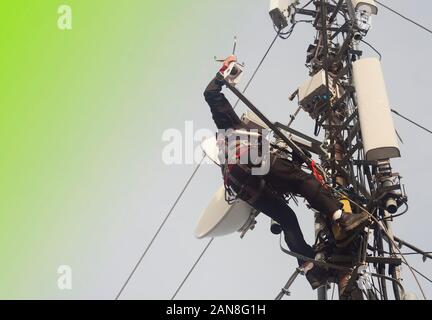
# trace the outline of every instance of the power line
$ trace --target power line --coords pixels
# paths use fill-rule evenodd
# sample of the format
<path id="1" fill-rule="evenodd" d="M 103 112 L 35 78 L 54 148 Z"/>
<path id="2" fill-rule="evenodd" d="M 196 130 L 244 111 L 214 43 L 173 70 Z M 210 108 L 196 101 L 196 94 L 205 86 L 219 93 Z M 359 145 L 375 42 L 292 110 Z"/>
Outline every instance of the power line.
<path id="1" fill-rule="evenodd" d="M 432 283 L 432 280 L 419 271 L 413 267 L 411 267 L 413 270 L 415 272 L 423 278 L 429 282 Z M 406 266 L 407 264 L 407 263 L 403 261 L 402 261 Z"/>
<path id="2" fill-rule="evenodd" d="M 268 55 L 274 45 L 280 34 L 280 32 L 279 30 L 274 38 L 271 43 L 264 55 L 260 61 L 251 77 L 248 81 L 242 92 L 243 93 L 245 93 L 261 67 Z M 234 106 L 233 105 L 233 109 L 235 109 L 240 101 L 238 98 Z"/>
<path id="3" fill-rule="evenodd" d="M 184 193 L 200 167 L 205 157 L 204 155 L 203 157 L 197 166 L 188 180 L 174 203 L 163 221 L 159 227 L 155 234 L 138 261 L 134 267 L 132 271 L 116 296 L 115 300 L 118 300 L 123 291 L 126 287 L 141 263 L 147 253 L 165 224 L 168 219 L 181 198 Z"/>
<path id="4" fill-rule="evenodd" d="M 336 283 L 333 283 L 333 287 L 332 291 L 331 300 L 334 300 L 334 296 Z"/>
<path id="5" fill-rule="evenodd" d="M 378 4 L 390 11 L 404 19 L 410 22 L 424 30 L 432 34 L 432 30 L 413 20 L 403 15 L 395 10 L 384 4 L 376 0 L 374 1 L 378 3 Z"/>
<path id="6" fill-rule="evenodd" d="M 171 299 L 172 301 L 176 297 L 178 293 L 181 289 L 195 268 L 198 263 L 204 255 L 213 241 L 214 239 L 215 238 L 211 238 L 192 267 L 187 274 L 175 292 Z M 259 70 L 264 62 L 270 51 L 274 45 L 280 34 L 278 31 L 275 37 L 268 48 L 263 57 L 260 61 L 254 72 L 244 88 L 242 92 L 245 93 L 248 88 Z M 235 109 L 240 101 L 240 99 L 238 99 L 233 107 L 233 109 Z"/>
<path id="7" fill-rule="evenodd" d="M 160 232 L 171 214 L 181 198 L 187 188 L 200 167 L 205 157 L 204 155 L 203 157 L 188 180 L 185 186 L 177 198 L 175 202 L 169 211 L 167 215 L 161 224 L 147 247 L 134 267 L 132 271 L 125 282 L 116 296 L 115 300 L 118 300 L 124 290 L 130 281 L 142 261 Z M 243 90 L 243 94 L 247 90 L 252 81 L 255 77 L 265 60 L 276 41 L 279 36 L 279 31 L 276 36 L 271 43 L 269 47 L 266 51 L 263 57 L 259 63 L 250 79 Z M 213 239 L 213 237 L 202 253 L 199 259 L 200 259 L 207 249 Z M 240 100 L 239 98 L 234 106 L 234 110 L 235 109 Z M 189 274 L 184 281 L 186 281 Z"/>
<path id="8" fill-rule="evenodd" d="M 245 93 L 261 67 L 269 53 L 274 45 L 280 34 L 280 30 L 274 38 L 271 43 L 264 55 L 260 61 L 254 72 L 244 88 L 242 92 Z M 172 301 L 176 297 L 178 293 L 181 289 L 195 268 L 198 263 L 204 255 L 207 250 L 215 238 L 211 238 L 192 267 L 187 274 L 175 292 L 171 299 Z M 238 99 L 233 107 L 233 109 L 235 109 L 240 101 L 240 99 Z"/>
<path id="9" fill-rule="evenodd" d="M 397 111 L 393 109 L 391 109 L 391 111 L 400 117 L 411 123 L 427 132 L 432 134 L 432 131 L 428 129 L 414 121 L 402 115 Z"/>
<path id="10" fill-rule="evenodd" d="M 382 58 L 382 54 L 372 45 L 368 42 L 362 39 L 361 42 L 365 43 L 368 46 L 375 52 L 379 55 L 379 59 L 381 62 Z"/>
<path id="11" fill-rule="evenodd" d="M 181 283 L 177 289 L 174 294 L 171 298 L 171 300 L 174 300 L 178 293 L 181 289 L 195 268 L 196 266 L 204 255 L 207 250 L 211 244 L 213 242 L 214 238 L 211 238 L 208 242 L 204 249 L 189 271 L 186 276 Z"/>

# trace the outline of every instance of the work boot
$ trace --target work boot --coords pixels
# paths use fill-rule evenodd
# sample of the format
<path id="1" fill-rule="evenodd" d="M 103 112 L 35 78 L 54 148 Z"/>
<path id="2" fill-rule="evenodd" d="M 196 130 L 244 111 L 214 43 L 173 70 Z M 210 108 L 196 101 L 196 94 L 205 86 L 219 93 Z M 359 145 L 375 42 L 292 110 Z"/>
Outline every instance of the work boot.
<path id="1" fill-rule="evenodd" d="M 342 230 L 346 232 L 349 232 L 355 229 L 362 227 L 364 227 L 367 223 L 369 219 L 369 215 L 365 212 L 363 212 L 356 214 L 352 214 L 342 213 L 341 217 L 337 220 L 334 222 L 338 223 Z"/>
<path id="2" fill-rule="evenodd" d="M 322 268 L 319 267 L 315 265 L 311 270 L 306 273 L 306 277 L 311 286 L 313 290 L 318 289 L 318 288 L 327 284 L 328 275 L 326 271 Z"/>

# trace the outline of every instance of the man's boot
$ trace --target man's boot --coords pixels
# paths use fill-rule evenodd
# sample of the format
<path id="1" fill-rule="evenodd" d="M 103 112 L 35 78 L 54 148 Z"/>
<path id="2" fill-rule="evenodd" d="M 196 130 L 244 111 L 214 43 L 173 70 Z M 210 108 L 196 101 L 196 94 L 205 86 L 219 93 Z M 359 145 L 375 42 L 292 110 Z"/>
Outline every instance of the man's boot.
<path id="1" fill-rule="evenodd" d="M 356 214 L 352 214 L 342 213 L 341 217 L 337 220 L 335 221 L 341 228 L 344 232 L 349 232 L 358 228 L 364 227 L 365 226 L 370 222 L 368 213 L 364 212 L 363 212 Z"/>

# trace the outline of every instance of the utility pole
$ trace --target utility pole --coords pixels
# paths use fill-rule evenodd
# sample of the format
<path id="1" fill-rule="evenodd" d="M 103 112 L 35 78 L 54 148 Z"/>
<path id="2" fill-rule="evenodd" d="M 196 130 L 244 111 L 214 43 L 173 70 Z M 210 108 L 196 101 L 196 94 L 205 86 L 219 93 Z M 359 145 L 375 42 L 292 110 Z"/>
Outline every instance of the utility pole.
<path id="1" fill-rule="evenodd" d="M 317 32 L 314 41 L 307 50 L 306 64 L 309 69 L 309 78 L 297 90 L 299 105 L 315 122 L 315 135 L 318 136 L 322 128 L 324 137 L 319 156 L 322 167 L 326 173 L 327 185 L 337 192 L 346 213 L 356 214 L 363 210 L 370 212 L 377 220 L 381 220 L 386 232 L 382 232 L 376 222 L 372 227 L 373 233 L 366 230 L 354 235 L 344 234 L 337 227 L 329 228 L 329 224 L 316 215 L 317 259 L 342 265 L 351 268 L 352 272 L 336 272 L 328 281 L 338 283 L 340 299 L 354 299 L 373 298 L 373 291 L 369 288 L 359 288 L 357 281 L 362 280 L 366 283 L 370 277 L 369 267 L 375 268 L 381 277 L 382 299 L 388 299 L 386 287 L 386 271 L 391 275 L 395 299 L 401 299 L 400 259 L 396 258 L 391 222 L 393 216 L 407 200 L 401 184 L 399 174 L 394 172 L 391 166 L 391 159 L 401 157 L 392 118 L 380 61 L 376 58 L 364 58 L 360 46 L 361 42 L 367 35 L 371 27 L 372 17 L 378 14 L 378 8 L 373 0 L 315 0 L 310 4 L 300 8 L 299 0 L 271 0 L 270 12 L 275 28 L 280 31 L 307 15 Z M 371 265 L 368 251 L 371 242 L 377 257 Z M 327 285 L 318 290 L 318 299 L 327 299 Z M 383 241 L 388 241 L 390 254 L 386 256 Z"/>

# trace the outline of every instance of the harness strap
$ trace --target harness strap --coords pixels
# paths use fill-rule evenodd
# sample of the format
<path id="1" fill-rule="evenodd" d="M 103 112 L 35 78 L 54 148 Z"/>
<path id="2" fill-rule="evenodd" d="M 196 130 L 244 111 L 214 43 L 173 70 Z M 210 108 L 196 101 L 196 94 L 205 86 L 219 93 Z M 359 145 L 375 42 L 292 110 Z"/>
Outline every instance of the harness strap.
<path id="1" fill-rule="evenodd" d="M 224 183 L 226 188 L 231 186 L 233 184 L 238 187 L 239 191 L 236 192 L 236 196 L 247 202 L 252 206 L 259 197 L 266 186 L 266 182 L 262 177 L 252 176 L 251 174 L 251 170 L 248 166 L 244 165 L 236 164 L 229 164 L 225 166 L 224 175 Z M 243 171 L 248 178 L 244 181 L 240 181 L 232 174 L 233 168 Z M 253 177 L 257 177 L 259 180 L 259 185 L 257 189 L 249 184 L 249 180 Z"/>
<path id="2" fill-rule="evenodd" d="M 317 180 L 323 187 L 327 189 L 327 186 L 325 184 L 324 178 L 320 175 L 316 166 L 316 164 L 315 160 L 312 160 L 310 165 L 310 169 L 311 169 L 314 176 Z"/>

